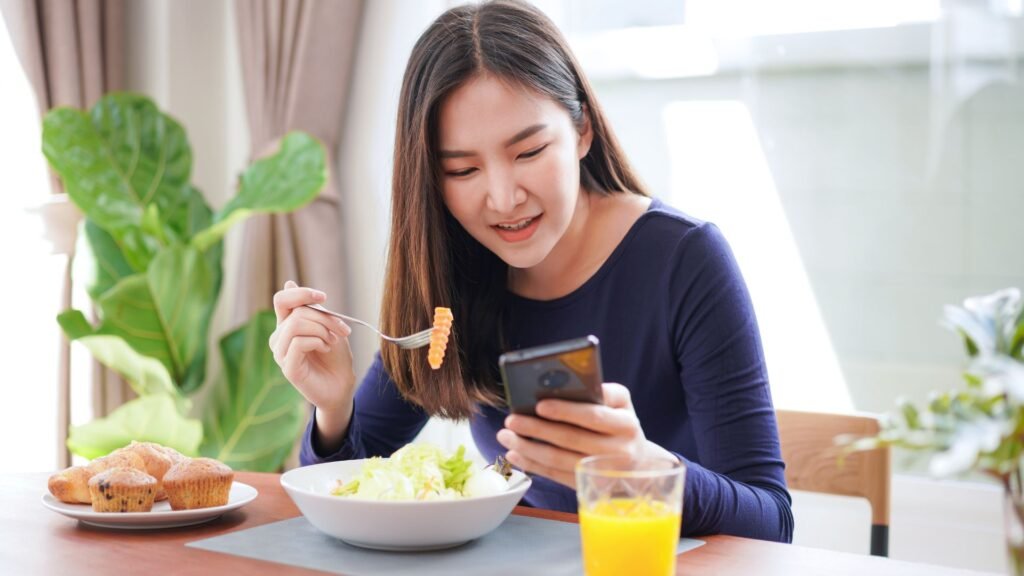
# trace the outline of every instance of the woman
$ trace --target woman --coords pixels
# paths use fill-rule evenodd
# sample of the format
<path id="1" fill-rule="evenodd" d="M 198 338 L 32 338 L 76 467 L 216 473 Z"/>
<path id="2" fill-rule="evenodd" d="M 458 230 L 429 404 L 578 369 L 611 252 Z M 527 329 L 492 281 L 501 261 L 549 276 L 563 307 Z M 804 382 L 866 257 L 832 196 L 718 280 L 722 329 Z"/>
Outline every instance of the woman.
<path id="1" fill-rule="evenodd" d="M 779 541 L 791 541 L 792 517 L 758 329 L 748 293 L 725 240 L 716 228 L 650 199 L 615 139 L 591 88 L 559 32 L 542 13 L 523 3 L 504 1 L 455 8 L 440 16 L 418 40 L 408 63 L 401 92 L 394 162 L 391 234 L 381 318 L 384 333 L 405 335 L 428 327 L 434 306 L 450 306 L 455 318 L 448 354 L 440 371 L 430 371 L 422 350 L 411 352 L 386 343 L 357 390 L 346 324 L 303 306 L 327 299 L 323 293 L 289 282 L 273 299 L 279 322 L 270 343 L 287 379 L 315 406 L 301 455 L 302 464 L 389 454 L 413 439 L 432 415 L 469 419 L 476 445 L 488 461 L 503 452 L 511 463 L 536 477 L 525 504 L 575 512 L 573 466 L 588 454 L 671 455 L 685 460 L 688 468 L 684 499 L 683 534 L 725 533 Z M 538 417 L 507 415 L 496 363 L 501 352 L 588 335 L 599 336 L 606 378 L 604 406 L 546 400 L 537 405 Z"/>

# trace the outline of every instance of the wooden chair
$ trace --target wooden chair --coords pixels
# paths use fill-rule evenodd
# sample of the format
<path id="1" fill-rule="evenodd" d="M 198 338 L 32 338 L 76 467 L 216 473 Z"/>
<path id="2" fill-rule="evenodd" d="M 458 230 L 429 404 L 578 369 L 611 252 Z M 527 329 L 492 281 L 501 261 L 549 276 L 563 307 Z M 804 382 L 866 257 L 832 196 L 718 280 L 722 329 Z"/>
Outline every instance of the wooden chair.
<path id="1" fill-rule="evenodd" d="M 842 449 L 835 444 L 835 437 L 842 435 L 869 436 L 877 434 L 880 426 L 876 418 L 859 415 L 848 415 L 776 410 L 783 459 L 786 464 L 785 474 L 789 489 L 866 498 L 871 506 L 872 519 L 870 553 L 877 556 L 888 556 L 890 508 L 890 450 L 885 448 L 847 454 L 841 465 L 838 460 Z"/>

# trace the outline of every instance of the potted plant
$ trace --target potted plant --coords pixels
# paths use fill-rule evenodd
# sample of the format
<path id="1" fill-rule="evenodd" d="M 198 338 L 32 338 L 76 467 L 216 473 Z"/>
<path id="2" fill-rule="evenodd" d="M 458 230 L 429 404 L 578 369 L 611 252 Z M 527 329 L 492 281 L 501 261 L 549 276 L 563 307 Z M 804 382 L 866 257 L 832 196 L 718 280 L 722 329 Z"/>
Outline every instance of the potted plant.
<path id="1" fill-rule="evenodd" d="M 969 361 L 964 372 L 965 386 L 960 389 L 933 394 L 927 405 L 920 407 L 902 400 L 899 410 L 884 420 L 882 430 L 877 437 L 858 439 L 851 445 L 851 449 L 866 449 L 887 445 L 929 454 L 930 471 L 937 476 L 948 476 L 971 471 L 980 472 L 994 479 L 1003 487 L 1006 536 L 1012 574 L 1024 575 L 1024 484 L 1022 480 L 1022 450 L 1024 446 L 1024 316 L 1019 289 L 1010 288 L 989 295 L 965 299 L 962 307 L 946 306 L 944 323 L 962 336 Z"/>
<path id="2" fill-rule="evenodd" d="M 275 326 L 274 313 L 263 310 L 219 341 L 223 367 L 202 418 L 193 418 L 191 396 L 205 384 L 209 328 L 222 283 L 222 238 L 231 226 L 254 214 L 291 212 L 313 200 L 326 181 L 324 148 L 313 138 L 297 131 L 284 137 L 276 154 L 255 162 L 242 174 L 237 195 L 218 211 L 211 210 L 200 192 L 190 183 L 192 153 L 184 129 L 146 97 L 125 92 L 106 95 L 88 112 L 66 107 L 50 111 L 43 120 L 43 152 L 74 203 L 84 213 L 83 236 L 96 265 L 87 287 L 100 321 L 93 326 L 79 310 L 64 310 L 57 319 L 68 338 L 84 345 L 99 362 L 120 374 L 139 395 L 105 417 L 71 429 L 67 443 L 71 452 L 94 459 L 134 440 L 159 442 L 189 454 L 214 456 L 237 469 L 276 470 L 282 465 L 303 425 L 304 400 L 281 375 L 266 343 Z"/>

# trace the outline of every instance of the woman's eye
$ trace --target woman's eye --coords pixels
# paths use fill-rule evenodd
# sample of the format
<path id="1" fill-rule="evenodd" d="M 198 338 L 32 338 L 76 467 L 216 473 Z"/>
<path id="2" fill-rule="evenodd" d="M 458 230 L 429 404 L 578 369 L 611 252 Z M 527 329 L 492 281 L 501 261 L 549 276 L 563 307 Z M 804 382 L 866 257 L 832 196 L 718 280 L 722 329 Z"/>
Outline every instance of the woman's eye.
<path id="1" fill-rule="evenodd" d="M 467 169 L 452 171 L 447 171 L 445 175 L 452 177 L 462 177 L 467 176 L 474 172 L 477 168 L 465 168 Z"/>
<path id="2" fill-rule="evenodd" d="M 519 155 L 518 159 L 527 159 L 532 158 L 536 156 L 542 152 L 547 146 L 546 144 L 537 148 L 523 153 Z"/>

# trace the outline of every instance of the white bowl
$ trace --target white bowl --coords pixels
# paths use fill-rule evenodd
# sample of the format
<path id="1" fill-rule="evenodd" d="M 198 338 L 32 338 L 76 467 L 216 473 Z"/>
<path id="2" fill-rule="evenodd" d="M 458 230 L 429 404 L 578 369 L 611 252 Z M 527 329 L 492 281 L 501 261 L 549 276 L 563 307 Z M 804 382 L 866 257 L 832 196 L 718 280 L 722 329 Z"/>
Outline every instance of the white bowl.
<path id="1" fill-rule="evenodd" d="M 322 532 L 356 546 L 385 550 L 428 550 L 454 547 L 487 534 L 499 526 L 510 513 L 531 485 L 531 480 L 518 470 L 513 471 L 509 491 L 497 495 L 450 500 L 426 501 L 375 501 L 333 496 L 329 493 L 340 479 L 346 482 L 357 474 L 365 460 L 351 460 L 300 467 L 284 473 L 281 478 L 281 484 L 310 523 Z"/>

